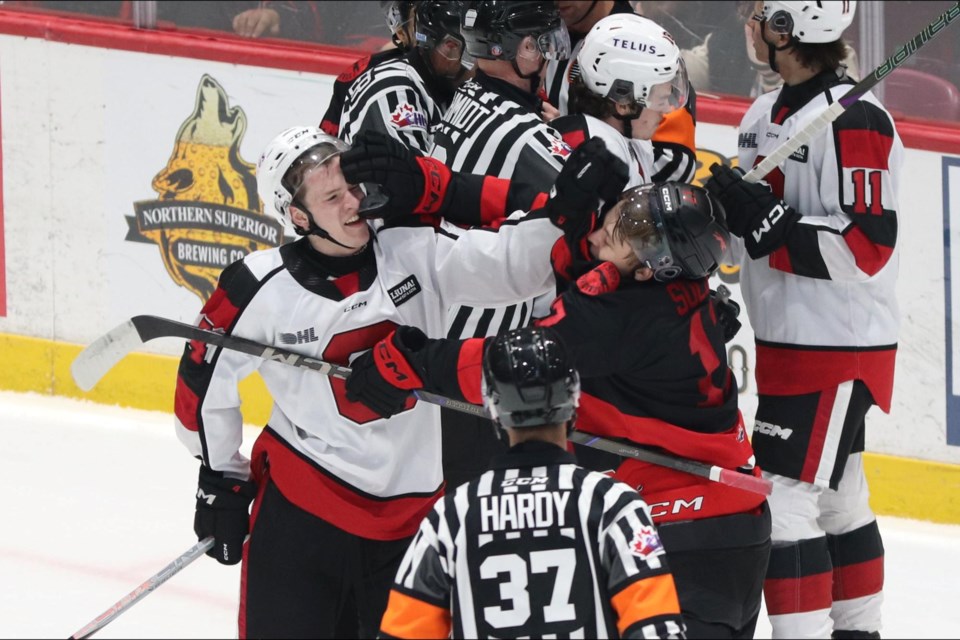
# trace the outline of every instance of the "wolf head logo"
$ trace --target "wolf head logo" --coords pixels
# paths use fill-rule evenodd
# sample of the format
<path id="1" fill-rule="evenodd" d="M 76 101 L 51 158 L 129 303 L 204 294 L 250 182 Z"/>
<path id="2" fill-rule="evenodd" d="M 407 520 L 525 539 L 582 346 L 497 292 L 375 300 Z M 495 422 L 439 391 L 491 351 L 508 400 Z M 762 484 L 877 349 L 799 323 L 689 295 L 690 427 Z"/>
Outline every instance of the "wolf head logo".
<path id="1" fill-rule="evenodd" d="M 193 111 L 179 128 L 172 153 L 165 168 L 153 178 L 152 185 L 158 200 L 135 202 L 136 220 L 130 219 L 129 240 L 155 243 L 159 246 L 164 265 L 173 280 L 196 294 L 205 302 L 213 292 L 218 278 L 224 267 L 253 251 L 278 246 L 282 240 L 282 229 L 278 221 L 262 214 L 256 187 L 255 165 L 240 156 L 240 144 L 246 129 L 246 116 L 240 107 L 230 107 L 226 92 L 210 75 L 203 75 L 198 88 Z"/>

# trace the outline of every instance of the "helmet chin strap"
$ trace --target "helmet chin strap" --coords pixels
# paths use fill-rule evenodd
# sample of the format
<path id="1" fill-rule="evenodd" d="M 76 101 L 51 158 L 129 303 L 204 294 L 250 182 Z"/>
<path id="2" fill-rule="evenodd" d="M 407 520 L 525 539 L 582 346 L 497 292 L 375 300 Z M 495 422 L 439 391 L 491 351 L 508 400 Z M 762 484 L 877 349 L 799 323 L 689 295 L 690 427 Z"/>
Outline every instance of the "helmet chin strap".
<path id="1" fill-rule="evenodd" d="M 342 243 L 333 238 L 327 231 L 322 228 L 315 222 L 314 215 L 299 199 L 294 199 L 291 203 L 301 209 L 308 214 L 309 229 L 306 232 L 299 227 L 296 227 L 296 232 L 300 235 L 306 236 L 311 235 L 315 235 L 332 243 L 343 248 L 353 251 L 361 251 L 366 245 L 359 247 L 353 247 Z"/>
<path id="2" fill-rule="evenodd" d="M 768 48 L 768 63 L 772 71 L 779 74 L 779 66 L 776 61 L 776 52 L 788 49 L 794 46 L 794 36 L 791 35 L 786 45 L 778 47 L 772 42 L 767 40 L 764 34 L 767 21 L 763 20 L 760 24 L 761 34 L 761 38 Z"/>
<path id="3" fill-rule="evenodd" d="M 518 64 L 518 58 L 514 57 L 511 61 L 512 66 L 515 72 L 520 78 L 530 80 L 531 82 L 531 87 L 530 92 L 535 94 L 540 86 L 541 80 L 541 73 L 546 63 L 546 58 L 541 55 L 541 62 L 538 68 L 534 71 L 527 74 L 522 73 Z"/>

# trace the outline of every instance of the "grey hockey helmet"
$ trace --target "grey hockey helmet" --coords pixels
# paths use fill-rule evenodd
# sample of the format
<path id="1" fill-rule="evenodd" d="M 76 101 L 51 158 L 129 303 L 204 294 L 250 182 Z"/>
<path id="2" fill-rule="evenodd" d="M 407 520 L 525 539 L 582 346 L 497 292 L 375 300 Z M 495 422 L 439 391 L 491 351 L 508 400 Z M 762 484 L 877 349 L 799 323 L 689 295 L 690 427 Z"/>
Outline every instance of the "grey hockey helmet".
<path id="1" fill-rule="evenodd" d="M 494 421 L 503 427 L 520 428 L 562 423 L 574 419 L 580 396 L 580 380 L 565 345 L 553 331 L 540 327 L 525 327 L 499 335 L 488 344 L 483 359 L 482 392 L 486 409 Z"/>
<path id="2" fill-rule="evenodd" d="M 476 0 L 464 3 L 461 25 L 461 32 L 466 44 L 467 53 L 476 58 L 510 60 L 515 60 L 521 42 L 528 36 L 535 37 L 539 49 L 544 58 L 554 60 L 570 58 L 570 44 L 569 35 L 561 19 L 558 8 L 553 1 L 535 0 Z"/>

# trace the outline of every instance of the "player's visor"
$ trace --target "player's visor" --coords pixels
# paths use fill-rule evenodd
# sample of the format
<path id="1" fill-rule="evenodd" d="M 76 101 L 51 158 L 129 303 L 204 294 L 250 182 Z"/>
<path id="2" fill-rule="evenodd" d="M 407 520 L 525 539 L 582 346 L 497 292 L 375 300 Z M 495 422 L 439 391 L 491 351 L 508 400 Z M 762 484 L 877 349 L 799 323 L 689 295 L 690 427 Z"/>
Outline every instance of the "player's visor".
<path id="1" fill-rule="evenodd" d="M 680 275 L 682 269 L 674 263 L 663 220 L 663 213 L 658 195 L 653 189 L 655 185 L 647 184 L 628 190 L 622 194 L 617 206 L 619 218 L 615 231 L 628 242 L 642 265 L 653 270 L 655 279 L 662 282 L 670 281 Z"/>

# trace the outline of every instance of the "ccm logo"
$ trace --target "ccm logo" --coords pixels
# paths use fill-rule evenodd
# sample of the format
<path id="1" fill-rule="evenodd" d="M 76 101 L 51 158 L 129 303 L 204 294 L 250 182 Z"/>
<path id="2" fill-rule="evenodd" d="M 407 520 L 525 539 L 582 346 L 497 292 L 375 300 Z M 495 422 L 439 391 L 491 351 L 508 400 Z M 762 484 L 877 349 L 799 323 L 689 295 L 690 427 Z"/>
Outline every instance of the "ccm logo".
<path id="1" fill-rule="evenodd" d="M 537 485 L 544 485 L 548 484 L 549 480 L 547 477 L 522 477 L 518 478 L 512 478 L 503 480 L 500 487 Z"/>
<path id="2" fill-rule="evenodd" d="M 758 243 L 762 238 L 763 234 L 771 230 L 772 226 L 778 222 L 786 212 L 782 204 L 777 204 L 767 215 L 767 219 L 764 219 L 763 226 L 757 229 L 752 232 L 753 239 Z"/>
<path id="3" fill-rule="evenodd" d="M 791 436 L 793 432 L 792 428 L 785 429 L 778 425 L 757 420 L 755 420 L 754 432 L 772 436 L 779 437 L 784 440 L 788 440 Z"/>
<path id="4" fill-rule="evenodd" d="M 682 499 L 678 499 L 672 502 L 665 502 L 649 504 L 652 518 L 662 517 L 668 515 L 676 515 L 685 511 L 692 511 L 694 512 L 702 510 L 703 496 L 699 496 L 689 501 Z"/>

